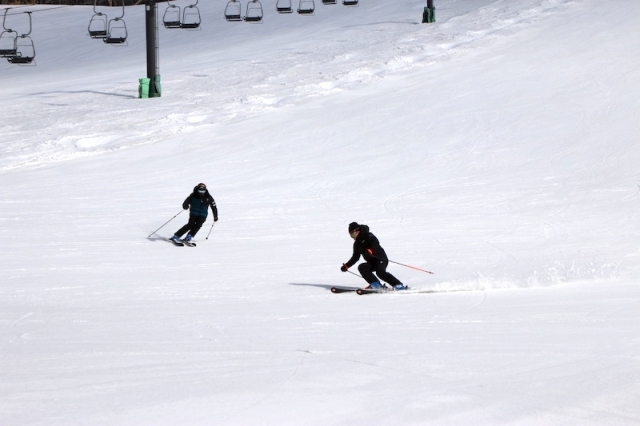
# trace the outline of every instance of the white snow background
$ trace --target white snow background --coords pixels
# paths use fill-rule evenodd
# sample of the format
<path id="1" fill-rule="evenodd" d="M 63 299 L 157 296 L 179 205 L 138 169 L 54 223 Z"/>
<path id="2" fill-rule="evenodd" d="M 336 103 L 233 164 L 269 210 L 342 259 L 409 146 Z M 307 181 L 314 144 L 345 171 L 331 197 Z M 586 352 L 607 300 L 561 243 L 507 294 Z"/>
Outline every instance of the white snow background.
<path id="1" fill-rule="evenodd" d="M 276 14 L 275 0 L 265 0 L 263 24 L 229 23 L 222 18 L 226 1 L 200 1 L 202 31 L 159 29 L 162 98 L 137 99 L 138 78 L 145 77 L 144 6 L 127 7 L 128 47 L 112 47 L 86 36 L 92 7 L 17 7 L 10 10 L 11 26 L 25 26 L 23 11 L 32 10 L 37 67 L 22 67 L 0 61 L 0 261 L 0 423 L 4 425 L 640 425 L 640 2 L 633 0 L 436 0 L 437 23 L 421 24 L 423 0 L 361 0 L 358 7 L 317 3 L 314 16 Z M 347 226 L 352 221 L 369 224 L 392 260 L 433 271 L 432 275 L 391 263 L 389 270 L 414 290 L 381 295 L 331 294 L 331 285 L 360 286 L 365 282 L 338 269 L 352 255 Z M 180 205 L 198 182 L 205 182 L 218 203 L 221 218 L 212 229 L 211 215 L 196 238 L 197 248 L 175 247 L 164 240 L 188 220 Z M 146 237 L 177 214 L 156 236 Z"/>

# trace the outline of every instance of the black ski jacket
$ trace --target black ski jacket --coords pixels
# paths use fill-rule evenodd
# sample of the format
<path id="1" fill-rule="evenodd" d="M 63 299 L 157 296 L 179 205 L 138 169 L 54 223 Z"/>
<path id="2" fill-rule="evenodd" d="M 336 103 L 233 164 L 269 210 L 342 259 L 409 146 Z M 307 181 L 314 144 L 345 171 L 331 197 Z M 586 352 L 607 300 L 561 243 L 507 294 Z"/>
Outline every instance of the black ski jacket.
<path id="1" fill-rule="evenodd" d="M 359 259 L 362 254 L 365 261 L 369 262 L 382 259 L 383 260 L 388 260 L 386 253 L 380 244 L 376 236 L 369 231 L 369 227 L 366 225 L 360 225 L 360 232 L 354 241 L 353 248 L 353 255 L 345 265 L 349 268 L 355 264 Z"/>
<path id="2" fill-rule="evenodd" d="M 183 203 L 183 209 L 190 209 L 190 215 L 195 216 L 204 217 L 206 218 L 208 214 L 208 207 L 210 207 L 213 213 L 214 221 L 218 221 L 218 210 L 215 201 L 207 189 L 205 194 L 201 196 L 197 191 L 197 185 L 191 194 L 187 197 Z"/>

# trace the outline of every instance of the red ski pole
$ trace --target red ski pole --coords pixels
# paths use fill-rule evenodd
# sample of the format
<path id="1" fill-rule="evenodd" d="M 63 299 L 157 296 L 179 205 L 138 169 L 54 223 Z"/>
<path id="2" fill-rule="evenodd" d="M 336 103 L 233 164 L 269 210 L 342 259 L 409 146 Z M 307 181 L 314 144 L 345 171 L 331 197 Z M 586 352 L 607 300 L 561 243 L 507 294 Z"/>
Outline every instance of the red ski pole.
<path id="1" fill-rule="evenodd" d="M 386 259 L 388 262 L 396 264 L 407 267 L 413 269 L 430 274 L 434 274 L 433 272 L 429 271 L 413 266 L 394 261 L 392 260 Z M 368 253 L 373 257 L 378 259 L 385 260 L 383 258 L 376 256 L 373 255 L 372 250 Z"/>
<path id="2" fill-rule="evenodd" d="M 390 260 L 388 260 L 389 262 L 403 266 L 413 269 L 430 274 L 434 274 L 433 272 L 429 271 L 413 266 Z"/>

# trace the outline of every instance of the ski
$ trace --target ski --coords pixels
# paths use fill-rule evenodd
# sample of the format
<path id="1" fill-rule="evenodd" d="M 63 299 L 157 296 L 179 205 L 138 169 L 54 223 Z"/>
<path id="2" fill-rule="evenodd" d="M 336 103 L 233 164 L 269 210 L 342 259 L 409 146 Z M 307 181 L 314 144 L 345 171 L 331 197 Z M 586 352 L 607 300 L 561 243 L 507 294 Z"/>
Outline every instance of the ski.
<path id="1" fill-rule="evenodd" d="M 181 242 L 175 241 L 169 238 L 167 238 L 167 242 L 168 241 L 172 243 L 176 246 L 184 246 L 185 244 Z"/>
<path id="2" fill-rule="evenodd" d="M 354 292 L 358 290 L 357 288 L 339 287 L 332 287 L 331 290 L 332 293 L 337 293 L 335 294 L 349 292 Z"/>
<path id="3" fill-rule="evenodd" d="M 396 290 L 392 288 L 386 286 L 382 288 L 378 289 L 361 288 L 345 287 L 337 287 L 335 286 L 330 288 L 331 292 L 337 294 L 349 292 L 355 292 L 360 295 L 380 293 L 399 292 L 403 292 L 412 293 L 408 288 L 405 290 Z"/>
<path id="4" fill-rule="evenodd" d="M 180 240 L 183 244 L 191 247 L 196 247 L 196 244 L 192 242 L 184 240 Z"/>
<path id="5" fill-rule="evenodd" d="M 405 289 L 401 290 L 397 290 L 392 287 L 389 287 L 385 286 L 379 289 L 368 289 L 370 288 L 358 289 L 356 290 L 357 294 L 362 295 L 370 294 L 383 293 L 387 293 L 391 292 L 395 293 L 400 292 L 408 292 L 409 290 L 409 286 Z"/>
<path id="6" fill-rule="evenodd" d="M 364 289 L 360 288 L 355 291 L 359 295 L 377 294 L 380 293 L 387 293 L 393 291 L 393 290 L 383 288 L 379 289 Z"/>
<path id="7" fill-rule="evenodd" d="M 481 291 L 485 291 L 482 289 L 443 289 L 439 290 L 435 289 L 419 289 L 409 288 L 405 290 L 383 289 L 364 289 L 357 289 L 356 293 L 360 295 L 376 294 L 381 293 L 387 293 L 412 295 L 421 294 L 438 294 L 445 293 L 462 292 Z"/>

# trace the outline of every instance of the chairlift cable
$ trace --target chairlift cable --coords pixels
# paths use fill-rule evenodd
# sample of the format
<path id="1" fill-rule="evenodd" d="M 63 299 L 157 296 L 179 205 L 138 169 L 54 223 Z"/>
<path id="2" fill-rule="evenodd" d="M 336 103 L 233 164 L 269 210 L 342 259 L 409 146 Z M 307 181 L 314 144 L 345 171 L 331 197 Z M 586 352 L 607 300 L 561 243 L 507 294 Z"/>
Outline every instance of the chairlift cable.
<path id="1" fill-rule="evenodd" d="M 39 9 L 30 11 L 30 13 L 35 13 L 46 12 L 57 9 L 64 8 L 72 7 L 75 5 L 64 5 L 62 6 L 52 7 L 44 9 Z M 23 6 L 8 7 L 5 9 L 17 9 L 31 7 L 38 6 L 40 5 L 27 5 Z M 26 12 L 21 12 L 17 13 L 10 13 L 6 16 L 19 15 Z M 45 5 L 41 5 L 39 6 L 43 6 Z"/>

